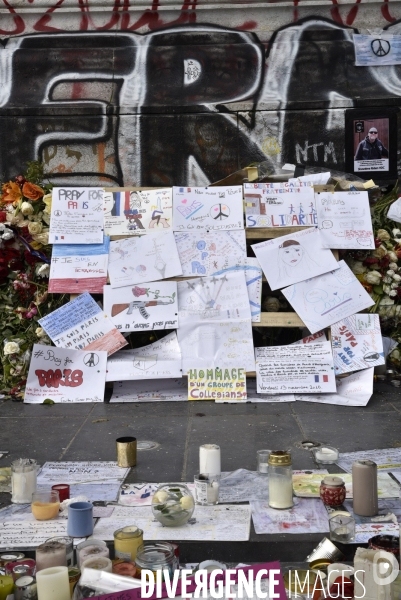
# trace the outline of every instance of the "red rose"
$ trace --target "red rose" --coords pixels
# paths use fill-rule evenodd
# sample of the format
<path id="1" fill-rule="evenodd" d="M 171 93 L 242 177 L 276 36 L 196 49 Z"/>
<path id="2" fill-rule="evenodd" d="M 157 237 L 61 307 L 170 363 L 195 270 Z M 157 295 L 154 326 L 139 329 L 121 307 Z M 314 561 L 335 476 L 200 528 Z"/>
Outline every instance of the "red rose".
<path id="1" fill-rule="evenodd" d="M 387 255 L 380 260 L 379 264 L 381 268 L 387 268 L 390 262 L 390 257 Z"/>
<path id="2" fill-rule="evenodd" d="M 17 258 L 12 258 L 9 264 L 10 269 L 14 271 L 20 271 L 24 269 L 24 263 L 21 259 Z"/>
<path id="3" fill-rule="evenodd" d="M 382 242 L 381 241 L 379 238 L 375 238 L 374 241 L 376 249 L 377 248 L 379 248 Z"/>
<path id="4" fill-rule="evenodd" d="M 366 266 L 374 264 L 378 264 L 379 263 L 379 259 L 377 258 L 366 258 L 363 262 L 364 265 Z"/>
<path id="5" fill-rule="evenodd" d="M 4 283 L 8 282 L 8 272 L 9 272 L 8 268 L 0 266 L 0 285 L 4 284 Z"/>
<path id="6" fill-rule="evenodd" d="M 6 212 L 4 211 L 0 211 L 0 223 L 2 222 L 6 222 Z"/>
<path id="7" fill-rule="evenodd" d="M 25 260 L 28 264 L 32 266 L 36 264 L 36 261 L 37 263 L 39 259 L 32 255 L 29 251 L 30 250 L 25 250 L 24 252 L 24 256 Z"/>
<path id="8" fill-rule="evenodd" d="M 132 287 L 132 292 L 135 297 L 138 297 L 143 295 L 147 295 L 147 289 L 145 288 L 141 288 L 137 286 L 136 285 L 133 289 Z"/>

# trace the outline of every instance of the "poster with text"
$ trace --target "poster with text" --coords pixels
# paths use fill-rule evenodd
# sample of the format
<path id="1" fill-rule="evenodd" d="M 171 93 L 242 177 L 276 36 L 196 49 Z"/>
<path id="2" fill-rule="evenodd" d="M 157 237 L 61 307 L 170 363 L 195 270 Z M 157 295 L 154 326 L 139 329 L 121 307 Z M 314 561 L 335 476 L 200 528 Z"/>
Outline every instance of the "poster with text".
<path id="1" fill-rule="evenodd" d="M 243 214 L 242 186 L 217 186 L 215 187 L 173 187 L 173 221 L 174 231 L 217 230 L 229 230 L 244 229 Z"/>
<path id="2" fill-rule="evenodd" d="M 188 368 L 188 400 L 246 400 L 247 396 L 246 385 L 246 372 L 245 368 L 226 368 L 213 367 L 205 369 Z"/>
<path id="3" fill-rule="evenodd" d="M 306 181 L 303 185 L 298 183 L 283 185 L 276 184 L 262 183 L 244 183 L 244 191 L 246 222 L 247 228 L 258 227 L 317 226 L 317 219 L 313 188 Z"/>
<path id="4" fill-rule="evenodd" d="M 354 129 L 353 133 L 354 141 L 354 172 L 359 173 L 380 172 L 384 174 L 390 170 L 389 165 L 390 154 L 389 151 L 389 118 L 374 118 L 358 119 L 353 121 Z"/>
<path id="5" fill-rule="evenodd" d="M 335 393 L 312 394 L 296 394 L 294 398 L 298 401 L 312 402 L 348 406 L 366 406 L 368 403 L 373 393 L 373 386 L 374 368 L 372 368 L 362 370 L 341 378 L 336 378 L 337 390 Z"/>
<path id="6" fill-rule="evenodd" d="M 336 374 L 340 374 L 369 368 L 385 364 L 382 338 L 380 324 L 379 315 L 375 314 L 354 314 L 336 323 L 331 326 L 331 340 Z"/>
<path id="7" fill-rule="evenodd" d="M 104 232 L 103 193 L 102 188 L 92 188 L 54 187 L 52 191 L 52 198 L 49 240 L 49 244 L 102 244 Z"/>
<path id="8" fill-rule="evenodd" d="M 105 234 L 110 235 L 122 235 L 126 236 L 142 234 L 172 228 L 172 188 L 141 190 L 135 190 L 128 188 L 105 188 L 103 196 L 104 200 L 104 208 Z"/>

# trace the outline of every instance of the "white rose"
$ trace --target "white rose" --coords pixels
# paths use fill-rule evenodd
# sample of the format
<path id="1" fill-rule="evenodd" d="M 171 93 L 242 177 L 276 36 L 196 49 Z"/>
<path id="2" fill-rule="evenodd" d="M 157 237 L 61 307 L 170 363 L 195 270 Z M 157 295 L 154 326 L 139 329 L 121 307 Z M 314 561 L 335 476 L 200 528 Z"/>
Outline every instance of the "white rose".
<path id="1" fill-rule="evenodd" d="M 393 262 L 392 261 L 389 265 L 389 268 L 393 270 L 393 271 L 397 271 L 398 270 L 398 266 L 397 263 Z"/>
<path id="2" fill-rule="evenodd" d="M 16 215 L 13 214 L 15 213 L 8 213 L 6 216 L 6 220 L 9 224 L 16 225 L 21 221 L 24 221 L 23 216 L 20 212 Z"/>
<path id="3" fill-rule="evenodd" d="M 166 491 L 162 490 L 161 490 L 154 495 L 152 501 L 153 504 L 162 504 L 166 501 L 169 496 L 169 495 Z"/>
<path id="4" fill-rule="evenodd" d="M 389 294 L 390 298 L 391 296 L 392 298 L 397 296 L 397 292 L 395 290 L 391 290 L 391 292 Z"/>
<path id="5" fill-rule="evenodd" d="M 387 254 L 387 249 L 383 246 L 381 245 L 380 247 L 375 249 L 372 253 L 373 257 L 381 259 Z"/>
<path id="6" fill-rule="evenodd" d="M 43 328 L 39 327 L 37 329 L 36 327 L 35 333 L 39 338 L 43 337 L 45 334 L 45 330 L 44 332 Z"/>
<path id="7" fill-rule="evenodd" d="M 391 270 L 388 270 L 386 274 L 390 277 L 391 277 L 395 274 L 394 271 L 390 269 Z"/>
<path id="8" fill-rule="evenodd" d="M 387 231 L 383 229 L 379 229 L 377 233 L 376 237 L 383 241 L 387 241 L 390 240 L 390 235 Z"/>
<path id="9" fill-rule="evenodd" d="M 399 360 L 401 357 L 400 350 L 397 348 L 391 352 L 390 357 L 396 360 Z"/>
<path id="10" fill-rule="evenodd" d="M 393 237 L 397 237 L 401 236 L 401 230 L 396 228 L 392 230 L 392 233 Z"/>
<path id="11" fill-rule="evenodd" d="M 33 239 L 38 242 L 44 245 L 47 245 L 49 240 L 49 230 L 47 229 L 45 230 L 43 230 L 43 232 L 38 234 L 32 235 Z"/>
<path id="12" fill-rule="evenodd" d="M 396 273 L 393 277 L 393 280 L 397 282 L 401 281 L 401 276 L 397 274 Z"/>
<path id="13" fill-rule="evenodd" d="M 14 238 L 14 233 L 12 231 L 8 230 L 7 230 L 2 234 L 1 239 L 2 239 L 6 241 L 10 240 Z"/>
<path id="14" fill-rule="evenodd" d="M 357 275 L 365 273 L 367 269 L 367 267 L 363 265 L 364 264 L 360 261 L 355 261 L 352 266 L 352 269 L 353 273 Z"/>
<path id="15" fill-rule="evenodd" d="M 373 285 L 377 285 L 380 283 L 381 279 L 381 274 L 375 271 L 371 271 L 365 274 L 365 281 L 370 284 Z"/>
<path id="16" fill-rule="evenodd" d="M 383 286 L 383 290 L 386 294 L 390 294 L 391 290 L 391 287 L 389 285 L 385 285 Z"/>
<path id="17" fill-rule="evenodd" d="M 385 296 L 380 300 L 379 305 L 382 306 L 390 306 L 394 304 L 394 300 L 392 300 L 389 296 Z"/>
<path id="18" fill-rule="evenodd" d="M 15 342 L 7 342 L 4 346 L 4 354 L 7 355 L 15 354 L 19 352 L 20 350 L 19 344 Z"/>
<path id="19" fill-rule="evenodd" d="M 390 284 L 391 284 L 392 280 L 392 278 L 388 276 L 385 276 L 383 279 L 383 283 Z"/>
<path id="20" fill-rule="evenodd" d="M 20 209 L 22 214 L 26 216 L 31 215 L 33 214 L 34 210 L 33 206 L 28 202 L 23 202 Z"/>
<path id="21" fill-rule="evenodd" d="M 180 501 L 181 507 L 185 510 L 189 510 L 193 508 L 194 504 L 193 499 L 191 496 L 185 496 L 180 499 Z"/>
<path id="22" fill-rule="evenodd" d="M 29 222 L 28 226 L 28 230 L 31 235 L 37 235 L 41 233 L 43 228 L 42 224 L 41 223 L 33 222 Z"/>
<path id="23" fill-rule="evenodd" d="M 397 263 L 398 262 L 398 258 L 397 254 L 393 251 L 389 251 L 388 254 L 390 261 Z"/>
<path id="24" fill-rule="evenodd" d="M 390 287 L 392 288 L 390 289 L 394 289 L 398 288 L 398 283 L 392 283 Z"/>
<path id="25" fill-rule="evenodd" d="M 50 273 L 50 265 L 46 264 L 43 264 L 36 268 L 36 274 L 40 277 L 48 277 Z"/>

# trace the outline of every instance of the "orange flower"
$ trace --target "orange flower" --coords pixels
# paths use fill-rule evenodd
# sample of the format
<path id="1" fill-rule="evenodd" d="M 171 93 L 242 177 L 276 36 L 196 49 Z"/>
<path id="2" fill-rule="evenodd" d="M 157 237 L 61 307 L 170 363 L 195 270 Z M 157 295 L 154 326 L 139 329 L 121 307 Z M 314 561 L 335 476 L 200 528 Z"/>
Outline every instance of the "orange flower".
<path id="1" fill-rule="evenodd" d="M 44 196 L 45 192 L 42 188 L 34 184 L 27 181 L 27 182 L 24 183 L 22 190 L 24 196 L 29 199 L 34 201 L 39 199 Z"/>
<path id="2" fill-rule="evenodd" d="M 22 197 L 22 193 L 20 188 L 18 184 L 14 182 L 10 181 L 7 183 L 3 184 L 2 189 L 3 195 L 2 193 L 1 202 L 4 204 L 17 203 Z"/>

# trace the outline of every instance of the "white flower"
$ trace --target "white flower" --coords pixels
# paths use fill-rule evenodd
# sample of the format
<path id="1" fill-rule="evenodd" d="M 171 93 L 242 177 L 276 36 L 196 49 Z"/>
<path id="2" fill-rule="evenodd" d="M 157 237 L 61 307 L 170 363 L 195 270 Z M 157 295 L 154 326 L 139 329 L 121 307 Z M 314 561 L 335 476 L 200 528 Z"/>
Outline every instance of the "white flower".
<path id="1" fill-rule="evenodd" d="M 36 274 L 40 277 L 48 277 L 50 273 L 50 265 L 46 264 L 42 264 L 42 265 L 36 267 Z"/>
<path id="2" fill-rule="evenodd" d="M 27 202 L 23 202 L 21 205 L 21 213 L 25 216 L 32 215 L 34 211 L 34 209 L 31 203 Z"/>
<path id="3" fill-rule="evenodd" d="M 181 507 L 186 510 L 189 510 L 193 508 L 194 504 L 192 496 L 183 496 L 180 500 Z"/>
<path id="4" fill-rule="evenodd" d="M 390 357 L 396 360 L 399 360 L 401 357 L 400 350 L 397 348 L 391 352 Z M 398 229 L 397 231 L 399 231 Z M 394 233 L 394 230 L 393 231 Z"/>
<path id="5" fill-rule="evenodd" d="M 394 271 L 397 271 L 398 270 L 398 266 L 396 262 L 390 262 L 389 267 L 391 269 Z"/>
<path id="6" fill-rule="evenodd" d="M 375 249 L 372 253 L 373 257 L 375 257 L 380 259 L 384 257 L 387 253 L 387 249 L 383 246 L 381 245 L 380 247 Z"/>
<path id="7" fill-rule="evenodd" d="M 4 354 L 7 355 L 15 354 L 19 352 L 20 350 L 19 344 L 15 342 L 7 342 L 4 346 Z"/>
<path id="8" fill-rule="evenodd" d="M 394 289 L 398 288 L 398 283 L 392 283 L 390 287 L 392 288 L 390 289 Z"/>
<path id="9" fill-rule="evenodd" d="M 379 229 L 376 237 L 383 241 L 387 241 L 390 240 L 390 235 L 387 231 L 383 229 Z"/>
<path id="10" fill-rule="evenodd" d="M 397 274 L 396 273 L 393 277 L 393 280 L 397 282 L 401 281 L 401 276 Z"/>
<path id="11" fill-rule="evenodd" d="M 391 287 L 388 285 L 384 285 L 383 287 L 383 291 L 387 294 L 389 294 L 391 290 Z"/>
<path id="12" fill-rule="evenodd" d="M 355 261 L 352 266 L 352 269 L 353 273 L 357 275 L 365 273 L 367 269 L 367 267 L 363 265 L 362 261 Z"/>
<path id="13" fill-rule="evenodd" d="M 166 491 L 162 490 L 161 490 L 155 494 L 154 495 L 152 501 L 153 504 L 162 504 L 166 501 L 169 496 L 169 495 Z"/>
<path id="14" fill-rule="evenodd" d="M 389 251 L 388 254 L 388 258 L 389 256 L 390 261 L 394 262 L 398 262 L 398 258 L 397 254 L 393 251 Z"/>
<path id="15" fill-rule="evenodd" d="M 391 270 L 388 270 L 386 274 L 390 277 L 391 277 L 395 274 L 394 271 L 390 269 Z"/>
<path id="16" fill-rule="evenodd" d="M 371 271 L 365 274 L 365 281 L 370 284 L 374 285 L 378 285 L 380 283 L 381 279 L 381 274 L 375 271 Z"/>
<path id="17" fill-rule="evenodd" d="M 391 296 L 392 298 L 397 296 L 397 292 L 395 290 L 391 290 L 391 292 L 389 294 L 390 298 Z"/>
<path id="18" fill-rule="evenodd" d="M 0 223 L 0 233 L 4 232 L 6 229 L 6 225 L 5 227 L 4 223 Z"/>
<path id="19" fill-rule="evenodd" d="M 396 238 L 401 236 L 401 230 L 396 228 L 392 230 L 392 236 Z"/>
<path id="20" fill-rule="evenodd" d="M 380 300 L 379 305 L 384 306 L 390 306 L 394 304 L 394 300 L 392 300 L 389 296 L 385 296 Z"/>
<path id="21" fill-rule="evenodd" d="M 392 278 L 388 276 L 385 276 L 383 279 L 383 283 L 390 284 L 391 284 L 392 280 Z"/>
<path id="22" fill-rule="evenodd" d="M 37 329 L 36 327 L 35 333 L 39 339 L 40 338 L 43 337 L 45 335 L 46 335 L 44 330 L 42 329 L 44 328 L 39 327 Z"/>
<path id="23" fill-rule="evenodd" d="M 29 222 L 28 227 L 29 233 L 32 235 L 37 235 L 41 233 L 43 228 L 42 224 L 41 223 L 33 222 Z"/>
<path id="24" fill-rule="evenodd" d="M 2 234 L 1 239 L 5 241 L 6 241 L 10 240 L 14 238 L 14 234 L 11 230 L 7 230 Z"/>
<path id="25" fill-rule="evenodd" d="M 38 234 L 32 235 L 32 238 L 36 241 L 44 245 L 47 245 L 49 240 L 49 230 L 47 229 L 45 230 L 43 230 L 43 232 Z M 33 223 L 35 224 L 33 225 L 41 225 L 39 224 Z"/>
<path id="26" fill-rule="evenodd" d="M 24 220 L 23 216 L 20 212 L 16 215 L 9 213 L 6 215 L 6 219 L 8 223 L 15 225 L 17 225 L 19 222 Z"/>

